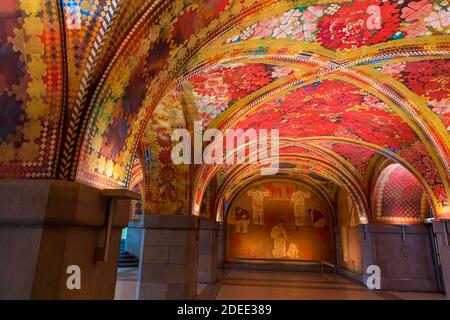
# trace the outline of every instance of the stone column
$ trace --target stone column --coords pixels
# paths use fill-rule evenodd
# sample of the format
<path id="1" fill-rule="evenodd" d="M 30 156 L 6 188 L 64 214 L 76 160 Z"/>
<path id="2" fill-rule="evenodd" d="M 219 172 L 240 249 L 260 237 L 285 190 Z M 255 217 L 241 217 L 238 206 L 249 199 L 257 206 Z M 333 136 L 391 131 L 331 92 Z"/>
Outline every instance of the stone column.
<path id="1" fill-rule="evenodd" d="M 142 239 L 144 232 L 144 223 L 142 218 L 141 220 L 137 221 L 130 221 L 130 222 L 128 226 L 126 246 L 126 251 L 127 251 L 131 254 L 137 256 L 135 257 L 139 257 L 141 251 Z"/>
<path id="2" fill-rule="evenodd" d="M 215 283 L 217 280 L 217 236 L 218 224 L 214 221 L 200 220 L 199 233 L 199 254 L 198 277 L 198 283 Z"/>
<path id="3" fill-rule="evenodd" d="M 364 273 L 369 265 L 378 265 L 381 270 L 381 289 L 386 290 L 419 291 L 435 292 L 439 290 L 437 277 L 435 269 L 432 245 L 429 232 L 426 225 L 413 225 L 401 227 L 401 226 L 381 224 L 369 224 L 362 226 L 361 238 L 362 244 L 363 270 L 363 280 L 365 284 L 369 275 Z"/>
<path id="4" fill-rule="evenodd" d="M 226 224 L 222 223 L 218 225 L 217 250 L 217 268 L 221 270 L 225 269 L 224 268 L 225 258 L 225 225 Z"/>
<path id="5" fill-rule="evenodd" d="M 447 299 L 450 299 L 450 221 L 434 221 L 432 227 L 433 225 L 433 232 L 435 233 L 438 247 L 439 251 L 439 257 L 442 274 L 443 285 L 445 289 Z"/>
<path id="6" fill-rule="evenodd" d="M 0 186 L 0 299 L 113 299 L 114 296 L 121 229 L 128 224 L 129 200 L 110 200 L 115 197 L 114 190 L 109 190 L 107 197 L 103 191 L 75 182 L 48 180 L 1 180 Z M 71 274 L 67 273 L 68 267 L 74 265 L 80 268 L 81 289 L 68 289 L 67 280 Z M 130 191 L 122 190 L 124 195 Z"/>
<path id="7" fill-rule="evenodd" d="M 139 262 L 139 270 L 137 288 L 137 295 L 139 299 L 192 299 L 196 298 L 197 284 L 198 258 L 198 242 L 199 238 L 198 221 L 197 217 L 190 215 L 159 215 L 147 214 L 144 218 L 144 231 Z"/>

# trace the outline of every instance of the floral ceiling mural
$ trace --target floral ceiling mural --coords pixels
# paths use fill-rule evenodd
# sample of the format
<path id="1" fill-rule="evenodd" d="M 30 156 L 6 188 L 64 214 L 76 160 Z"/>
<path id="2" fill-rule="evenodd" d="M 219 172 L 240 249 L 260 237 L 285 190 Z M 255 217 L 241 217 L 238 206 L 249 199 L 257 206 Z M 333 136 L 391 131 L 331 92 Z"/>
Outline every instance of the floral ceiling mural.
<path id="1" fill-rule="evenodd" d="M 448 60 L 434 60 L 430 61 L 401 62 L 378 67 L 378 69 L 385 72 L 403 84 L 410 90 L 419 96 L 426 99 L 428 107 L 439 117 L 448 132 L 450 132 L 450 99 L 449 101 L 450 91 L 449 81 L 450 75 L 450 65 Z"/>
<path id="2" fill-rule="evenodd" d="M 298 7 L 274 16 L 270 16 L 247 27 L 239 34 L 233 35 L 226 40 L 227 43 L 243 41 L 253 39 L 289 39 L 310 42 L 319 42 L 325 49 L 338 50 L 356 48 L 373 45 L 388 41 L 402 39 L 419 37 L 427 35 L 446 34 L 450 28 L 450 14 L 448 10 L 449 3 L 445 1 L 431 1 L 427 0 L 415 1 L 379 1 L 375 0 L 365 1 L 358 1 L 326 4 Z M 373 5 L 379 13 L 380 26 L 376 26 L 376 21 L 373 21 L 375 11 Z"/>
<path id="3" fill-rule="evenodd" d="M 369 164 L 376 154 L 400 163 L 416 176 L 427 194 L 436 216 L 450 218 L 450 198 L 449 77 L 449 49 L 450 14 L 448 1 L 432 0 L 405 1 L 391 0 L 348 1 L 194 0 L 157 1 L 135 0 L 3 0 L 0 10 L 0 178 L 44 178 L 74 180 L 100 188 L 128 188 L 137 153 L 145 163 L 145 153 L 153 160 L 145 172 L 147 197 L 159 197 L 162 193 L 173 200 L 170 208 L 154 208 L 149 211 L 189 211 L 189 197 L 201 199 L 203 186 L 194 185 L 199 181 L 207 185 L 219 169 L 194 166 L 178 170 L 167 163 L 168 136 L 180 125 L 189 129 L 193 120 L 203 120 L 203 129 L 235 127 L 279 128 L 282 138 L 309 142 L 315 149 L 314 157 L 335 161 L 353 171 L 356 180 L 343 183 L 362 184 L 367 175 Z M 191 187 L 189 191 L 178 184 L 181 180 Z"/>
<path id="4" fill-rule="evenodd" d="M 290 75 L 293 71 L 286 67 L 281 67 L 273 65 L 251 63 L 245 64 L 241 63 L 237 64 L 227 64 L 218 66 L 211 70 L 196 75 L 189 79 L 189 83 L 192 89 L 192 102 L 196 107 L 198 111 L 199 120 L 203 121 L 203 126 L 206 128 L 211 121 L 217 116 L 241 99 L 271 83 L 275 80 Z M 189 86 L 186 82 L 185 88 Z"/>
<path id="5" fill-rule="evenodd" d="M 371 159 L 376 153 L 376 152 L 367 148 L 356 148 L 351 145 L 343 143 L 322 143 L 321 145 L 326 147 L 330 149 L 334 152 L 341 156 L 353 165 L 357 169 L 359 173 L 363 175 L 367 172 L 367 168 Z"/>
<path id="6" fill-rule="evenodd" d="M 343 82 L 326 80 L 313 86 L 302 87 L 277 98 L 260 107 L 244 119 L 237 123 L 236 127 L 245 129 L 259 126 L 265 128 L 279 128 L 280 136 L 299 137 L 307 138 L 324 136 L 345 138 L 370 143 L 392 151 L 404 157 L 426 176 L 430 170 L 430 166 L 416 163 L 408 149 L 413 147 L 416 157 L 421 157 L 423 162 L 430 164 L 427 153 L 422 146 L 418 148 L 416 135 L 410 127 L 380 99 L 366 93 L 352 85 Z M 444 193 L 440 193 L 444 188 L 441 180 L 430 179 L 429 183 L 441 196 L 440 201 L 447 201 Z"/>

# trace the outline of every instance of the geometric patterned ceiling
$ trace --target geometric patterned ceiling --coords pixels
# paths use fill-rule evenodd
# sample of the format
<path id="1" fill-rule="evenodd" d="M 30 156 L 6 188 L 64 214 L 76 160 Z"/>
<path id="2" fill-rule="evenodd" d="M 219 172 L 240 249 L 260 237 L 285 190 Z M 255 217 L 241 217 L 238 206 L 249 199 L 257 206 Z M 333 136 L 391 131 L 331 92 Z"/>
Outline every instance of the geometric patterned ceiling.
<path id="1" fill-rule="evenodd" d="M 374 215 L 373 219 L 378 222 L 387 222 L 393 224 L 413 224 L 422 223 L 424 219 L 428 216 L 428 208 L 426 196 L 416 178 L 399 164 L 392 164 L 383 170 L 374 188 Z"/>
<path id="2" fill-rule="evenodd" d="M 134 1 L 43 0 L 33 1 L 5 0 L 0 9 L 0 57 L 3 62 L 0 70 L 0 178 L 51 178 L 75 180 L 101 188 L 127 187 L 136 154 L 142 158 L 146 151 L 164 155 L 170 145 L 163 145 L 173 129 L 181 124 L 189 129 L 193 120 L 203 120 L 203 128 L 279 128 L 283 141 L 294 142 L 315 153 L 309 158 L 301 152 L 290 153 L 288 160 L 312 169 L 325 159 L 332 165 L 325 173 L 357 193 L 367 187 L 366 182 L 378 157 L 400 163 L 415 176 L 426 193 L 436 215 L 450 218 L 450 135 L 449 47 L 450 15 L 449 2 L 436 0 L 404 1 L 389 0 L 321 1 L 218 0 Z M 201 198 L 203 191 L 221 167 L 196 166 L 182 172 L 196 199 Z M 166 194 L 172 196 L 176 183 L 168 182 Z M 174 173 L 169 181 L 181 180 Z M 149 131 L 159 129 L 155 137 Z M 158 141 L 149 145 L 147 138 Z"/>

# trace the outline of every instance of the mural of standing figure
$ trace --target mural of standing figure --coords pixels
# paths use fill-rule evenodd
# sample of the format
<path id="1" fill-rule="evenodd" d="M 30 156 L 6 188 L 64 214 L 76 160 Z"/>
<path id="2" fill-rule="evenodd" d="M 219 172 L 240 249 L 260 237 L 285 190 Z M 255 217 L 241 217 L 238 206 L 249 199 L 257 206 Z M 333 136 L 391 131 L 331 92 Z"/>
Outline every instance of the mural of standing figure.
<path id="1" fill-rule="evenodd" d="M 249 221 L 247 211 L 239 207 L 236 208 L 235 219 L 236 219 L 234 227 L 234 232 L 237 234 L 247 234 L 248 230 Z"/>
<path id="2" fill-rule="evenodd" d="M 279 220 L 277 224 L 272 228 L 271 233 L 270 235 L 274 242 L 274 246 L 272 252 L 273 257 L 278 259 L 281 258 L 286 257 L 287 251 L 287 239 L 286 232 L 285 227 L 284 229 L 285 224 L 284 220 Z"/>
<path id="3" fill-rule="evenodd" d="M 305 192 L 298 188 L 297 187 L 296 192 L 294 192 L 291 197 L 291 202 L 293 202 L 294 206 L 295 224 L 297 228 L 302 227 L 307 227 L 311 225 L 311 218 L 306 209 L 305 200 L 306 199 L 310 198 L 311 194 L 307 191 Z"/>
<path id="4" fill-rule="evenodd" d="M 261 226 L 264 225 L 264 197 L 266 197 L 270 196 L 270 192 L 263 190 L 262 190 L 260 186 L 258 186 L 253 190 L 248 191 L 248 195 L 252 197 L 253 223 L 253 224 Z"/>

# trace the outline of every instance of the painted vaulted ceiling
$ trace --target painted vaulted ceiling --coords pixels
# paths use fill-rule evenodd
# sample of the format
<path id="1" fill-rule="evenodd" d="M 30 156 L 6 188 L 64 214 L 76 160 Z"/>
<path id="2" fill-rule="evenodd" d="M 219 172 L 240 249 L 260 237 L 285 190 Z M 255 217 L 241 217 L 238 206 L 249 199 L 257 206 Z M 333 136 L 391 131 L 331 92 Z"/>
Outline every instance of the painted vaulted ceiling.
<path id="1" fill-rule="evenodd" d="M 198 210 L 206 187 L 213 183 L 224 195 L 236 191 L 249 181 L 258 177 L 257 170 L 242 166 L 213 165 L 175 166 L 170 158 L 172 132 L 180 127 L 192 130 L 193 120 L 203 121 L 203 128 L 278 128 L 283 143 L 281 158 L 291 165 L 283 169 L 286 174 L 307 181 L 329 195 L 334 185 L 348 190 L 359 204 L 360 218 L 367 218 L 377 174 L 390 163 L 399 163 L 418 181 L 436 216 L 450 218 L 450 62 L 450 2 L 443 0 L 370 0 L 366 1 L 178 0 L 171 1 L 121 0 L 3 0 L 0 12 L 0 178 L 46 178 L 74 180 L 101 188 L 125 188 L 144 180 L 147 212 L 177 213 Z"/>

